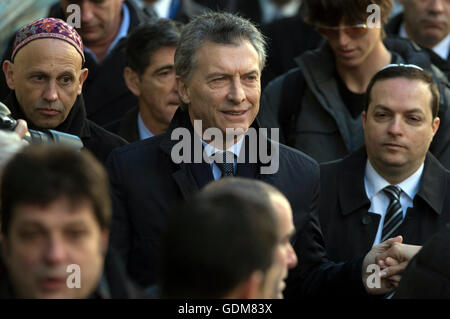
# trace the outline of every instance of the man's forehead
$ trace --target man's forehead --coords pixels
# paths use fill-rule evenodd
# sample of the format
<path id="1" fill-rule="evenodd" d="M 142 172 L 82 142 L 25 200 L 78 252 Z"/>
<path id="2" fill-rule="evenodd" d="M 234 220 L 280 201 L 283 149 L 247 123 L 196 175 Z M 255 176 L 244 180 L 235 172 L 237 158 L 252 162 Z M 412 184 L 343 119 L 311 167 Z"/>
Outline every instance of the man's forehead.
<path id="1" fill-rule="evenodd" d="M 45 205 L 27 203 L 23 204 L 18 204 L 13 210 L 13 218 L 16 222 L 49 225 L 64 225 L 70 223 L 86 222 L 92 219 L 96 220 L 92 205 L 88 201 L 74 202 L 65 199 L 61 199 Z"/>
<path id="2" fill-rule="evenodd" d="M 56 61 L 66 61 L 65 63 L 68 67 L 78 65 L 79 65 L 80 70 L 82 65 L 82 58 L 75 48 L 68 43 L 62 40 L 44 38 L 46 39 L 38 39 L 32 41 L 21 49 L 16 55 L 14 60 L 14 64 L 27 64 L 27 68 L 33 65 L 44 65 L 52 63 Z"/>

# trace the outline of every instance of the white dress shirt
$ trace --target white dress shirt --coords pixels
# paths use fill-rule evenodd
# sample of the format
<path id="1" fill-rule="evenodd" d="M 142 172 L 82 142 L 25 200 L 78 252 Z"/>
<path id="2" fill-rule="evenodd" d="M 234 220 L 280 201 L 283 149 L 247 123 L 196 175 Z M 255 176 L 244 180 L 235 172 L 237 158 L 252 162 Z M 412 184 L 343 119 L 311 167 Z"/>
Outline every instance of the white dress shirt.
<path id="1" fill-rule="evenodd" d="M 449 54 L 450 44 L 450 32 L 445 38 L 434 47 L 432 49 L 435 53 L 441 57 L 442 59 L 447 60 Z M 399 36 L 405 38 L 409 38 L 406 32 L 404 23 L 403 23 L 400 28 Z"/>
<path id="2" fill-rule="evenodd" d="M 383 190 L 387 186 L 392 185 L 388 182 L 375 171 L 375 170 L 368 159 L 365 170 L 365 176 L 364 181 L 366 193 L 368 198 L 371 202 L 369 212 L 377 214 L 381 216 L 377 232 L 373 246 L 379 244 L 381 240 L 382 231 L 385 215 L 390 202 L 390 200 Z M 403 218 L 405 218 L 407 209 L 413 206 L 413 200 L 419 189 L 424 166 L 423 163 L 416 172 L 399 184 L 395 185 L 401 188 L 400 202 L 403 210 Z"/>

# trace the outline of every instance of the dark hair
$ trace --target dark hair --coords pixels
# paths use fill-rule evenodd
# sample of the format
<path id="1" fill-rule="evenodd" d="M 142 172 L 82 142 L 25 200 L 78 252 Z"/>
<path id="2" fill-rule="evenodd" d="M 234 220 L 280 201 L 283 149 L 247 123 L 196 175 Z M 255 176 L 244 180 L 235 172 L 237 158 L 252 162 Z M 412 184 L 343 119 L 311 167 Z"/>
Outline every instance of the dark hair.
<path id="1" fill-rule="evenodd" d="M 387 22 L 391 9 L 392 11 L 393 4 L 392 0 L 303 0 L 302 3 L 301 13 L 303 18 L 306 22 L 314 25 L 318 24 L 328 26 L 337 26 L 342 20 L 349 24 L 357 24 L 367 20 L 371 13 L 366 12 L 369 5 L 374 4 L 379 6 L 381 10 L 381 19 L 383 24 Z"/>
<path id="2" fill-rule="evenodd" d="M 430 105 L 431 110 L 433 119 L 437 117 L 439 109 L 439 104 L 440 96 L 438 88 L 436 83 L 433 78 L 431 74 L 426 71 L 413 66 L 401 65 L 396 66 L 391 66 L 384 69 L 375 74 L 375 75 L 371 80 L 366 91 L 365 106 L 364 110 L 367 112 L 369 105 L 371 101 L 371 93 L 372 89 L 376 82 L 389 79 L 398 78 L 405 78 L 411 80 L 416 80 L 421 81 L 429 85 L 429 87 L 432 97 Z"/>
<path id="3" fill-rule="evenodd" d="M 175 54 L 175 66 L 177 75 L 188 82 L 196 63 L 195 59 L 197 51 L 202 44 L 209 41 L 215 43 L 229 45 L 237 45 L 244 40 L 249 41 L 255 49 L 259 58 L 259 65 L 262 72 L 266 59 L 266 42 L 261 32 L 249 21 L 241 17 L 229 13 L 219 12 L 209 12 L 196 17 L 189 23 L 185 27 L 182 32 L 180 41 Z"/>
<path id="4" fill-rule="evenodd" d="M 59 199 L 66 199 L 76 207 L 81 201 L 86 200 L 92 205 L 97 221 L 102 229 L 108 229 L 111 217 L 111 206 L 107 174 L 101 164 L 87 151 L 78 152 L 74 150 L 52 145 L 30 145 L 10 160 L 3 170 L 0 186 L 0 195 L 1 229 L 3 234 L 8 235 L 10 225 L 15 207 L 19 205 L 36 205 L 44 207 Z"/>
<path id="5" fill-rule="evenodd" d="M 157 50 L 163 47 L 176 47 L 180 38 L 180 34 L 182 29 L 182 24 L 169 19 L 159 18 L 160 19 L 155 19 L 140 25 L 132 31 L 127 40 L 125 52 L 126 52 L 126 65 L 141 76 L 149 65 L 149 63 L 151 58 Z"/>
<path id="6" fill-rule="evenodd" d="M 166 298 L 222 298 L 241 282 L 246 279 L 255 271 L 259 270 L 265 273 L 273 262 L 274 252 L 277 242 L 277 219 L 268 198 L 260 198 L 256 200 L 226 189 L 215 192 L 200 192 L 181 205 L 171 216 L 162 239 L 161 261 L 159 270 L 160 276 L 161 297 Z"/>

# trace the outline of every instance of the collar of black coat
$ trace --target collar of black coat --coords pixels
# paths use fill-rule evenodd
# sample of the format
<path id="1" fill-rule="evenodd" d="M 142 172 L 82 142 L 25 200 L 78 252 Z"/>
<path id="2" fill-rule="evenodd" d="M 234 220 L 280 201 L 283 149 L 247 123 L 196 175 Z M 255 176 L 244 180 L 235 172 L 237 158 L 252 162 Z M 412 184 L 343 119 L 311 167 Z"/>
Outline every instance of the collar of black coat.
<path id="1" fill-rule="evenodd" d="M 79 95 L 75 101 L 75 102 L 65 121 L 58 126 L 54 130 L 78 136 L 82 139 L 90 137 L 90 130 L 87 124 L 86 112 L 82 95 Z M 34 126 L 26 117 L 22 110 L 22 109 L 18 102 L 14 91 L 12 91 L 8 97 L 5 102 L 6 106 L 10 109 L 13 118 L 18 119 L 23 119 L 27 121 L 28 129 L 41 130 L 40 128 Z"/>
<path id="2" fill-rule="evenodd" d="M 179 107 L 175 113 L 171 122 L 160 144 L 160 148 L 162 149 L 165 154 L 171 155 L 172 149 L 176 144 L 181 141 L 172 138 L 173 133 L 175 138 L 175 137 L 179 138 L 177 134 L 174 135 L 174 130 L 178 128 L 184 128 L 188 130 L 190 134 L 191 142 L 191 147 L 194 147 L 194 142 L 199 142 L 198 140 L 194 141 L 195 136 L 193 127 L 189 116 L 188 111 L 181 107 Z M 266 137 L 267 143 L 267 150 L 272 150 L 272 152 L 277 152 L 277 148 L 273 146 L 277 143 Z M 256 118 L 251 127 L 257 130 L 261 127 L 258 122 Z M 249 163 L 249 153 L 247 150 L 245 153 L 246 159 L 242 162 Z M 258 141 L 257 146 L 259 151 L 260 144 L 259 139 L 260 134 L 258 132 Z M 257 164 L 259 166 L 264 165 L 260 163 L 259 154 Z M 272 156 L 279 156 L 279 154 L 273 153 Z M 270 165 L 270 161 L 267 165 Z M 248 146 L 245 147 L 248 149 Z"/>
<path id="3" fill-rule="evenodd" d="M 364 146 L 357 151 L 340 160 L 341 164 L 335 168 L 342 169 L 338 180 L 339 186 L 339 198 L 342 214 L 347 215 L 358 210 L 366 205 L 370 205 L 370 201 L 367 197 L 364 184 L 365 170 L 367 159 L 367 154 Z M 432 209 L 436 213 L 441 215 L 447 192 L 449 173 L 429 151 L 425 159 L 423 172 L 418 193 L 416 195 L 426 202 Z M 415 197 L 414 202 L 417 202 Z"/>

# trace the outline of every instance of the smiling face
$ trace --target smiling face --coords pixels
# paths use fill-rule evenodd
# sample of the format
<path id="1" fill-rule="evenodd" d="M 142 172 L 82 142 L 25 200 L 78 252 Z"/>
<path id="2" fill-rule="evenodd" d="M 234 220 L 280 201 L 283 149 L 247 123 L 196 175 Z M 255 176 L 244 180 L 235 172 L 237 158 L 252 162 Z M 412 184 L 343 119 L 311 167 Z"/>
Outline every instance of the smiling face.
<path id="1" fill-rule="evenodd" d="M 81 69 L 82 63 L 82 58 L 75 48 L 65 41 L 53 39 L 38 39 L 31 42 L 18 51 L 13 64 L 8 61 L 4 62 L 3 68 L 9 89 L 14 90 L 20 106 L 28 121 L 40 129 L 52 129 L 64 122 L 71 110 L 77 97 L 81 93 L 83 83 L 87 76 L 87 69 Z"/>
<path id="2" fill-rule="evenodd" d="M 404 18 L 406 31 L 409 37 L 416 42 L 427 47 L 432 48 L 445 38 L 450 31 L 450 0 L 400 0 L 404 7 Z"/>
<path id="3" fill-rule="evenodd" d="M 362 115 L 367 153 L 370 162 L 381 176 L 401 176 L 406 179 L 417 170 L 423 162 L 431 142 L 439 126 L 439 118 L 433 118 L 431 108 L 432 95 L 429 89 L 429 85 L 419 80 L 411 80 L 404 78 L 395 78 L 377 81 L 374 85 L 371 92 L 371 101 L 366 112 Z"/>
<path id="4" fill-rule="evenodd" d="M 209 128 L 219 128 L 224 134 L 227 128 L 240 129 L 245 133 L 254 120 L 258 112 L 261 92 L 260 79 L 261 72 L 257 52 L 249 41 L 243 41 L 236 45 L 228 45 L 206 42 L 196 51 L 194 69 L 188 81 L 178 78 L 178 91 L 183 102 L 188 105 L 189 114 L 191 121 L 202 120 L 203 131 Z"/>
<path id="5" fill-rule="evenodd" d="M 3 247 L 3 255 L 15 294 L 20 298 L 87 298 L 95 289 L 99 281 L 103 268 L 104 252 L 107 246 L 107 231 L 102 231 L 95 217 L 92 205 L 84 201 L 75 206 L 63 198 L 43 207 L 25 204 L 18 205 L 13 209 L 9 232 L 5 239 Z M 67 286 L 68 277 L 74 272 L 67 272 L 67 266 L 74 264 L 80 266 L 80 288 L 72 289 Z"/>

